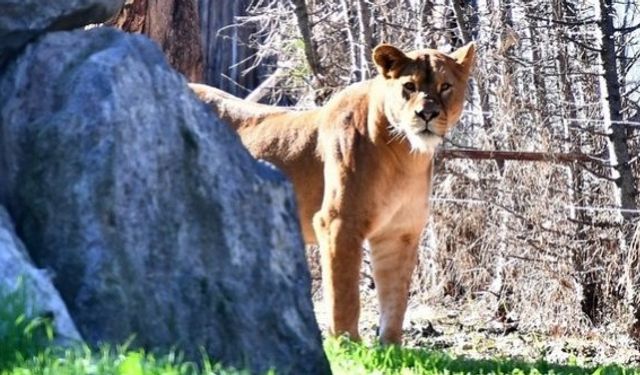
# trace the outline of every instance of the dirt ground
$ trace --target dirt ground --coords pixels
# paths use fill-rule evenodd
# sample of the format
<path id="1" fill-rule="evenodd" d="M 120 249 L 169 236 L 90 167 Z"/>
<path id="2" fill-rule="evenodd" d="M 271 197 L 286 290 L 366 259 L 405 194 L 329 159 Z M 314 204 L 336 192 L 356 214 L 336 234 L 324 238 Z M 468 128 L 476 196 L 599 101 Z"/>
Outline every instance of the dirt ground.
<path id="1" fill-rule="evenodd" d="M 571 364 L 589 367 L 597 365 L 613 363 L 629 367 L 640 367 L 640 345 L 632 340 L 623 329 L 611 326 L 595 328 L 583 336 L 532 332 L 525 332 L 519 329 L 517 321 L 500 322 L 485 318 L 481 312 L 472 312 L 469 307 L 465 308 L 451 303 L 440 306 L 411 305 L 405 319 L 404 342 L 405 347 L 441 350 L 451 355 L 477 359 L 487 359 L 499 357 L 532 362 L 540 360 L 561 364 Z M 365 303 L 362 307 L 360 326 L 361 334 L 365 342 L 373 343 L 376 335 L 378 314 L 374 303 Z M 315 300 L 316 311 L 321 329 L 326 332 L 326 316 L 320 299 L 317 294 Z"/>
<path id="2" fill-rule="evenodd" d="M 419 304 L 411 301 L 405 320 L 403 346 L 415 348 L 441 350 L 453 356 L 477 359 L 505 358 L 530 362 L 541 360 L 553 363 L 578 365 L 588 367 L 613 363 L 627 367 L 640 367 L 640 344 L 631 338 L 623 327 L 617 327 L 613 324 L 588 330 L 583 335 L 569 334 L 559 331 L 555 333 L 527 331 L 519 327 L 517 319 L 504 319 L 498 322 L 489 310 L 478 303 L 470 303 L 464 304 L 445 299 L 436 305 Z M 364 342 L 374 343 L 378 326 L 378 315 L 375 291 L 364 277 L 361 287 L 361 305 L 360 332 Z M 321 329 L 325 334 L 327 318 L 322 302 L 319 272 L 314 272 L 312 293 L 317 317 Z"/>
<path id="3" fill-rule="evenodd" d="M 495 310 L 483 305 L 481 301 L 460 302 L 447 297 L 434 302 L 426 303 L 413 296 L 409 299 L 409 305 L 404 324 L 404 346 L 415 348 L 441 350 L 453 356 L 477 359 L 505 358 L 530 362 L 542 360 L 553 363 L 577 365 L 587 367 L 610 364 L 616 364 L 628 367 L 640 367 L 640 343 L 629 336 L 626 328 L 614 323 L 597 327 L 585 329 L 582 333 L 563 332 L 560 328 L 555 332 L 540 332 L 520 327 L 518 317 L 507 316 L 499 321 L 495 316 Z M 361 299 L 360 334 L 365 342 L 374 343 L 378 326 L 378 308 L 375 287 L 368 268 L 365 254 L 365 265 L 362 270 L 360 289 Z M 307 253 L 312 279 L 312 295 L 317 318 L 324 335 L 326 331 L 327 318 L 322 301 L 322 292 L 318 250 L 313 248 Z"/>

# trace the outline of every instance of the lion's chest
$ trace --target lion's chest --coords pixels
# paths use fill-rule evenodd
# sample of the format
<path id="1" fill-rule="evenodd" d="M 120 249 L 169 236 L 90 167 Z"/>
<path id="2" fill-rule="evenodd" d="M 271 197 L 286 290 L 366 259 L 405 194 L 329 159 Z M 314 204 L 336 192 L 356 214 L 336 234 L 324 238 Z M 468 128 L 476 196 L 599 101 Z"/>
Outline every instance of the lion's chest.
<path id="1" fill-rule="evenodd" d="M 378 199 L 373 200 L 377 202 L 373 211 L 376 218 L 374 226 L 371 229 L 371 236 L 381 233 L 391 231 L 402 230 L 409 228 L 423 227 L 428 213 L 428 200 L 430 193 L 430 189 L 429 176 L 426 173 L 409 176 L 396 176 L 387 183 L 384 189 L 380 189 L 377 193 Z"/>

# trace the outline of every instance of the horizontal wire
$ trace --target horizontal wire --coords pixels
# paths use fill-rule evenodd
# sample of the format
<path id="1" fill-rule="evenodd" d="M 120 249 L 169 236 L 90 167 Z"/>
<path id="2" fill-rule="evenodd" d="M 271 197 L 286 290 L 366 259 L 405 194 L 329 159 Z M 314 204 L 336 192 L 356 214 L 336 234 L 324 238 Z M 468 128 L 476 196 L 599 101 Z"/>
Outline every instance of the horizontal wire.
<path id="1" fill-rule="evenodd" d="M 576 118 L 569 118 L 563 117 L 558 120 L 563 120 L 575 122 L 593 122 L 602 123 L 609 122 L 613 124 L 625 124 L 629 125 L 640 126 L 640 121 L 615 120 L 603 119 L 598 119 Z M 464 114 L 480 115 L 480 114 L 484 115 L 493 116 L 492 112 L 462 110 Z"/>
<path id="2" fill-rule="evenodd" d="M 563 208 L 567 210 L 593 211 L 606 212 L 613 212 L 636 213 L 640 213 L 640 209 L 629 209 L 620 207 L 606 206 L 574 206 L 565 204 Z M 491 204 L 491 202 L 482 200 L 474 199 L 448 198 L 432 198 L 431 200 L 435 202 L 442 203 L 459 203 L 481 205 L 486 205 Z M 533 205 L 529 205 L 529 207 L 533 207 Z"/>

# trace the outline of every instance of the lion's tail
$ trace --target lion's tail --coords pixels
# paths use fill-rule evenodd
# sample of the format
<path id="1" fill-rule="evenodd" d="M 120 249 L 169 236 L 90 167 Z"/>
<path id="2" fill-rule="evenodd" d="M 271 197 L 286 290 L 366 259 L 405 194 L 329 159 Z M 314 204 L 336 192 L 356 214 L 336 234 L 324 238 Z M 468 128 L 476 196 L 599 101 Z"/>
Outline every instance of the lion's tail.
<path id="1" fill-rule="evenodd" d="M 255 119 L 271 114 L 286 112 L 287 108 L 266 105 L 252 102 L 236 97 L 219 89 L 204 84 L 190 83 L 189 86 L 200 99 L 211 107 L 218 115 L 222 120 L 228 122 L 236 129 L 240 127 L 244 124 Z"/>

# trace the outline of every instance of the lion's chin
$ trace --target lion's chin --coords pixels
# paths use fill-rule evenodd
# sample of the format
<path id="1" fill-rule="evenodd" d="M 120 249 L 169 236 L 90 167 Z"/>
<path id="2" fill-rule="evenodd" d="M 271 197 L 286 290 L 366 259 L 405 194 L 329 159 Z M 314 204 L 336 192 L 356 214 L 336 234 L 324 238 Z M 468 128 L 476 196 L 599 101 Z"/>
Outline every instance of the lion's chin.
<path id="1" fill-rule="evenodd" d="M 425 153 L 432 153 L 438 145 L 442 143 L 443 137 L 430 130 L 429 126 L 422 119 L 412 116 L 410 118 L 400 119 L 394 127 L 397 131 L 402 132 L 409 144 L 412 152 Z M 389 119 L 394 117 L 388 116 Z"/>
<path id="2" fill-rule="evenodd" d="M 437 146 L 442 142 L 443 138 L 440 136 L 430 131 L 423 131 L 418 133 L 412 132 L 407 134 L 407 138 L 411 146 L 412 151 L 425 153 L 434 151 Z"/>

